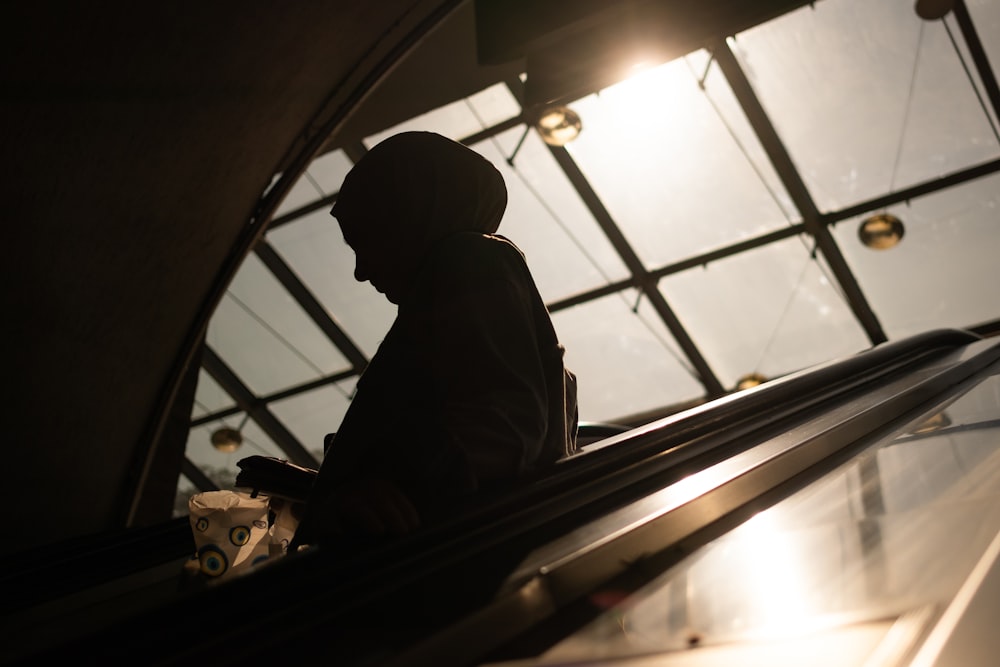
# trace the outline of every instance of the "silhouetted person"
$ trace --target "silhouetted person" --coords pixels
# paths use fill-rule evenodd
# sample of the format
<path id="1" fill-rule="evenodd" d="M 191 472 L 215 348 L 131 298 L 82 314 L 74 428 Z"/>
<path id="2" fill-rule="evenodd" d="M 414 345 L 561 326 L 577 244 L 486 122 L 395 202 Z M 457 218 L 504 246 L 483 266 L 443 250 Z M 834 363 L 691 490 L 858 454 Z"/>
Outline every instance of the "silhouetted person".
<path id="1" fill-rule="evenodd" d="M 331 214 L 338 220 L 345 240 L 356 253 L 355 279 L 369 282 L 399 308 L 395 321 L 360 379 L 354 397 L 320 468 L 296 542 L 307 545 L 333 533 L 400 534 L 461 509 L 467 501 L 485 493 L 502 492 L 574 451 L 577 424 L 575 378 L 563 368 L 563 351 L 520 251 L 506 238 L 495 235 L 508 199 L 501 173 L 476 152 L 434 133 L 408 132 L 386 139 L 364 156 L 346 177 Z"/>

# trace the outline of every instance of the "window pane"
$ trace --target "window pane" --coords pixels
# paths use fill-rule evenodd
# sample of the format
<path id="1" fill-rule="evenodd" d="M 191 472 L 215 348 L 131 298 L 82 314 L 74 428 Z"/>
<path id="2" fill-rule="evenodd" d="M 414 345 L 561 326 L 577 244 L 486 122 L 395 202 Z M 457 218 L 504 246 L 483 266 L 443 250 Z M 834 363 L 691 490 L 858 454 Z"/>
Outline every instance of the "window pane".
<path id="1" fill-rule="evenodd" d="M 364 143 L 368 148 L 372 148 L 383 140 L 398 133 L 409 131 L 430 131 L 438 133 L 454 140 L 459 140 L 483 129 L 487 126 L 481 121 L 476 112 L 480 110 L 489 114 L 489 107 L 486 103 L 486 98 L 479 98 L 480 104 L 475 111 L 465 99 L 459 100 L 380 132 L 365 139 Z"/>
<path id="2" fill-rule="evenodd" d="M 190 429 L 185 451 L 186 457 L 211 477 L 218 475 L 227 479 L 229 475 L 234 480 L 238 471 L 237 462 L 244 458 L 255 455 L 271 456 L 283 459 L 287 457 L 277 445 L 251 420 L 244 421 L 246 414 L 242 412 L 226 418 Z M 220 452 L 211 444 L 211 434 L 221 428 L 239 429 L 243 438 L 242 445 L 234 452 Z"/>
<path id="3" fill-rule="evenodd" d="M 652 268 L 787 225 L 786 214 L 756 171 L 770 168 L 759 157 L 760 149 L 747 133 L 742 140 L 758 154 L 751 164 L 705 93 L 698 87 L 698 75 L 687 59 L 679 59 L 641 74 L 572 105 L 583 121 L 583 132 L 567 148 L 644 263 Z M 731 124 L 745 132 L 745 121 L 732 111 L 732 101 L 727 92 L 714 88 L 712 93 L 733 120 Z"/>
<path id="4" fill-rule="evenodd" d="M 473 147 L 493 163 L 503 175 L 508 191 L 508 206 L 498 232 L 511 238 L 524 252 L 542 297 L 549 302 L 627 277 L 625 266 L 536 132 L 532 131 L 527 135 L 516 154 L 513 168 L 507 161 L 524 135 L 524 126 L 503 133 L 494 140 L 482 142 Z"/>
<path id="5" fill-rule="evenodd" d="M 340 149 L 318 156 L 294 185 L 280 205 L 276 212 L 276 217 L 329 195 L 336 193 L 339 189 L 344 177 L 353 165 L 349 158 Z"/>
<path id="6" fill-rule="evenodd" d="M 870 346 L 865 335 L 837 290 L 831 284 L 823 267 L 810 257 L 809 249 L 800 238 L 791 238 L 709 264 L 705 267 L 670 275 L 661 280 L 660 287 L 724 386 L 732 389 L 739 377 L 755 371 L 767 377 L 774 377 L 857 352 Z"/>
<path id="7" fill-rule="evenodd" d="M 467 98 L 472 111 L 483 126 L 488 127 L 519 115 L 522 110 L 505 84 L 497 84 Z"/>
<path id="8" fill-rule="evenodd" d="M 274 413 L 317 459 L 322 462 L 324 438 L 327 434 L 336 432 L 350 404 L 350 397 L 354 387 L 354 382 L 344 382 L 271 403 L 269 407 Z"/>
<path id="9" fill-rule="evenodd" d="M 830 0 L 805 7 L 737 36 L 735 50 L 821 210 L 835 210 L 996 157 L 1000 149 L 941 21 L 925 22 L 914 13 L 912 1 L 871 2 L 867 0 Z"/>
<path id="10" fill-rule="evenodd" d="M 900 338 L 938 327 L 967 327 L 995 319 L 1000 313 L 1000 293 L 997 289 L 997 259 L 1000 255 L 1000 237 L 997 213 L 1000 208 L 1000 175 L 991 175 L 890 209 L 905 225 L 905 236 L 895 248 L 880 251 L 864 247 L 857 238 L 861 218 L 844 221 L 835 227 L 834 235 L 851 267 L 858 276 L 866 295 L 890 338 Z"/>
<path id="11" fill-rule="evenodd" d="M 696 398 L 704 394 L 703 387 L 677 357 L 668 333 L 659 321 L 646 315 L 641 308 L 639 314 L 632 311 L 637 295 L 633 289 L 579 306 L 554 313 L 553 321 L 561 341 L 566 348 L 566 366 L 578 376 L 580 421 L 611 421 L 645 411 Z"/>
<path id="12" fill-rule="evenodd" d="M 325 211 L 317 211 L 293 223 L 278 228 L 268 233 L 268 239 L 285 260 L 295 268 L 296 273 L 313 294 L 367 356 L 373 355 L 395 316 L 396 308 L 379 294 L 369 283 L 358 283 L 354 278 L 354 253 L 344 241 L 336 221 Z"/>
<path id="13" fill-rule="evenodd" d="M 212 318 L 206 341 L 257 395 L 266 394 L 349 368 L 347 361 L 260 261 L 251 254 L 246 259 Z"/>
<path id="14" fill-rule="evenodd" d="M 196 418 L 235 406 L 235 401 L 214 380 L 204 369 L 199 369 L 198 382 L 191 417 Z"/>
<path id="15" fill-rule="evenodd" d="M 1000 4 L 994 0 L 968 0 L 966 4 L 976 29 L 977 34 L 983 45 L 994 73 L 1000 71 Z"/>

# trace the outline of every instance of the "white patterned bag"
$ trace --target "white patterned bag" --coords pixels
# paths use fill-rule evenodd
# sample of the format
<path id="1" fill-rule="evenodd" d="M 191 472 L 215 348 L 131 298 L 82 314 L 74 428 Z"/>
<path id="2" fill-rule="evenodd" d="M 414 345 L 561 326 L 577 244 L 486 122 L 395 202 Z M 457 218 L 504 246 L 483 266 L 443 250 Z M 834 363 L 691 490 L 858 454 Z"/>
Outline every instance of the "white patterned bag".
<path id="1" fill-rule="evenodd" d="M 219 579 L 240 574 L 268 560 L 271 555 L 271 537 L 269 529 L 269 503 L 266 497 L 253 498 L 247 494 L 234 491 L 212 491 L 195 494 L 189 500 L 190 521 L 196 548 L 197 559 L 202 573 L 214 579 Z"/>

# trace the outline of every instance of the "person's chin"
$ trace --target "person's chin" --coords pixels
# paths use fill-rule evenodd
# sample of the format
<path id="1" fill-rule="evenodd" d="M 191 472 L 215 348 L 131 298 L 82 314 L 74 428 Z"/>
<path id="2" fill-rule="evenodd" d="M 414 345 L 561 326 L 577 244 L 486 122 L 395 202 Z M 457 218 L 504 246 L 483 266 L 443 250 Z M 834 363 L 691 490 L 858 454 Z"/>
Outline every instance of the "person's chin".
<path id="1" fill-rule="evenodd" d="M 390 302 L 396 305 L 398 305 L 403 292 L 403 287 L 399 285 L 395 280 L 386 285 L 386 282 L 381 281 L 377 284 L 373 282 L 369 281 L 376 290 L 381 294 Z"/>
<path id="2" fill-rule="evenodd" d="M 393 288 L 377 287 L 376 285 L 375 289 L 387 299 L 391 303 L 398 305 L 398 296 Z"/>

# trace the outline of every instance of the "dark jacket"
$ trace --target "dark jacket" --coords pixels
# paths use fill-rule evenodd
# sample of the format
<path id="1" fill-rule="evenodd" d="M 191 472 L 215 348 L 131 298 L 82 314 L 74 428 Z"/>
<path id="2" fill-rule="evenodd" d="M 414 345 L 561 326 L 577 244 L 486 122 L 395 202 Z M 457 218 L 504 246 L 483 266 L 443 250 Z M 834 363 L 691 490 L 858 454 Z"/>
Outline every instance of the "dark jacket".
<path id="1" fill-rule="evenodd" d="M 563 368 L 563 351 L 520 251 L 504 237 L 461 231 L 438 242 L 426 258 L 393 325 L 359 381 L 355 396 L 326 456 L 313 495 L 321 498 L 345 481 L 368 477 L 388 478 L 400 486 L 423 514 L 438 514 L 451 505 L 451 500 L 477 492 L 511 487 L 574 451 L 577 421 L 575 378 Z"/>

